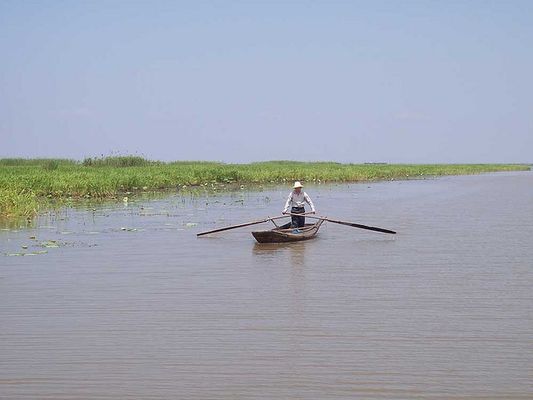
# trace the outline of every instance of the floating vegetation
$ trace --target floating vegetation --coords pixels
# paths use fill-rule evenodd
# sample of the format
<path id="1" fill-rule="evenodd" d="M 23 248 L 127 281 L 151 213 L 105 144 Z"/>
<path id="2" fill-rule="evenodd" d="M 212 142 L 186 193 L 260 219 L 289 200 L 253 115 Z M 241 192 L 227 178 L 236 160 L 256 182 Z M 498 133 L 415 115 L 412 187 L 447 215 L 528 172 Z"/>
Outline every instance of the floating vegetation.
<path id="1" fill-rule="evenodd" d="M 317 184 L 332 182 L 354 182 L 421 178 L 433 176 L 471 174 L 501 171 L 528 170 L 530 166 L 511 164 L 411 165 L 372 164 L 343 164 L 331 162 L 306 162 L 276 161 L 245 164 L 227 164 L 216 162 L 198 162 L 192 161 L 167 163 L 152 161 L 136 156 L 89 158 L 81 162 L 57 159 L 0 159 L 0 216 L 12 218 L 19 217 L 31 218 L 43 209 L 90 200 L 106 199 L 121 200 L 125 204 L 130 203 L 135 195 L 141 191 L 185 190 L 189 193 L 212 191 L 228 188 L 244 189 L 261 184 L 285 183 L 296 180 Z"/>
<path id="2" fill-rule="evenodd" d="M 43 250 L 39 251 L 29 252 L 11 253 L 4 253 L 5 256 L 10 257 L 29 256 L 34 256 L 43 254 L 47 254 L 49 252 L 46 250 Z"/>
<path id="3" fill-rule="evenodd" d="M 58 248 L 59 246 L 59 244 L 54 240 L 50 240 L 48 241 L 42 242 L 41 245 L 42 247 L 51 248 Z"/>

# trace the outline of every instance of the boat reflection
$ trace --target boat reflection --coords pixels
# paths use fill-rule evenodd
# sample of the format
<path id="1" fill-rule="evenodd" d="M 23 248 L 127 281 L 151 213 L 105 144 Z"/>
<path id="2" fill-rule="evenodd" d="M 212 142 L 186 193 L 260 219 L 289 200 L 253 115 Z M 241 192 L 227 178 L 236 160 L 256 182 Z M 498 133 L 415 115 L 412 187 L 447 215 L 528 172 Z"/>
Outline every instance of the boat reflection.
<path id="1" fill-rule="evenodd" d="M 303 266 L 305 263 L 305 258 L 306 246 L 312 243 L 301 241 L 300 242 L 286 243 L 255 243 L 253 249 L 253 255 L 265 261 L 270 259 L 275 260 L 273 259 L 279 260 L 279 253 L 282 252 L 287 254 L 291 265 L 296 266 Z"/>

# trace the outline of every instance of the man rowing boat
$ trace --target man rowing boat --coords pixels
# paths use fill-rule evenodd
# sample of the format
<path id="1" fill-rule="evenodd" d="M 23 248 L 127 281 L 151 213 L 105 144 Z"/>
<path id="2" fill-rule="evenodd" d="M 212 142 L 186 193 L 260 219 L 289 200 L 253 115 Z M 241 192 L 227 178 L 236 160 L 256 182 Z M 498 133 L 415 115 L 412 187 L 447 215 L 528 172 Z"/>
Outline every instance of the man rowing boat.
<path id="1" fill-rule="evenodd" d="M 298 180 L 294 184 L 293 189 L 290 193 L 288 197 L 282 214 L 286 214 L 291 205 L 291 214 L 305 214 L 305 208 L 304 206 L 306 202 L 311 208 L 311 213 L 314 214 L 315 210 L 314 204 L 308 194 L 302 191 L 303 186 Z M 292 222 L 282 227 L 290 228 L 288 227 L 296 228 L 305 227 L 305 217 L 292 215 Z"/>

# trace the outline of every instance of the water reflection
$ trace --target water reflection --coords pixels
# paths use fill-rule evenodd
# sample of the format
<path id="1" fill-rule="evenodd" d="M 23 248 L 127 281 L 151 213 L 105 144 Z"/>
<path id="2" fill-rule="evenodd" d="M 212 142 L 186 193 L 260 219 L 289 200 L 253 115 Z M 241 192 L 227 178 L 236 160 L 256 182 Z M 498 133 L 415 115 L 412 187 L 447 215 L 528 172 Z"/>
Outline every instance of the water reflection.
<path id="1" fill-rule="evenodd" d="M 262 259 L 268 261 L 274 259 L 279 259 L 280 256 L 289 258 L 291 266 L 303 266 L 305 263 L 306 245 L 313 241 L 310 241 L 306 241 L 287 243 L 255 243 L 252 249 L 254 255 L 260 260 Z"/>

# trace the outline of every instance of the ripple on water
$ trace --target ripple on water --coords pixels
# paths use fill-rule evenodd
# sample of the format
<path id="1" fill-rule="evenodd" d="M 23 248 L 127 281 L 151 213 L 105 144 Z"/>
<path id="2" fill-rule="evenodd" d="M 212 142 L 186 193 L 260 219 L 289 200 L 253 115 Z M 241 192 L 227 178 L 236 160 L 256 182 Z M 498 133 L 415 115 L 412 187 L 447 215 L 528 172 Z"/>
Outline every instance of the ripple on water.
<path id="1" fill-rule="evenodd" d="M 533 173 L 526 172 L 382 183 L 306 187 L 320 213 L 343 220 L 398 230 L 396 237 L 325 223 L 316 240 L 285 245 L 260 245 L 253 242 L 251 227 L 196 239 L 196 232 L 277 214 L 285 201 L 286 187 L 219 195 L 216 199 L 180 198 L 175 196 L 143 202 L 138 200 L 94 210 L 68 209 L 30 225 L 3 227 L 0 235 L 0 393 L 8 399 L 110 399 L 127 398 L 150 399 L 182 398 L 333 399 L 491 398 L 524 399 L 531 396 L 533 278 L 531 237 L 533 233 Z M 44 252 L 32 257 L 9 257 L 5 254 Z"/>

